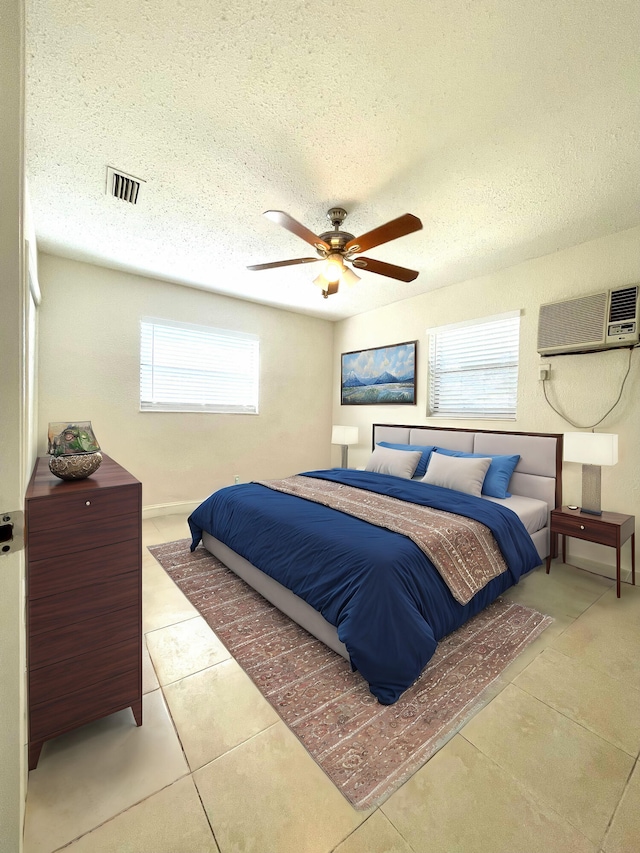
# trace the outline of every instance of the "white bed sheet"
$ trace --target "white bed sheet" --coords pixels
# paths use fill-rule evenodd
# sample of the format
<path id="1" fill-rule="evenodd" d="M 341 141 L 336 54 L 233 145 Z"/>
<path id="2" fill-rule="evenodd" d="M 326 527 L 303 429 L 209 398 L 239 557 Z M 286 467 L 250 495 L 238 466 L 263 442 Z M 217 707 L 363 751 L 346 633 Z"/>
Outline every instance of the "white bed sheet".
<path id="1" fill-rule="evenodd" d="M 482 494 L 480 497 L 505 506 L 517 514 L 523 523 L 527 531 L 530 535 L 543 529 L 548 524 L 549 507 L 546 502 L 538 499 L 517 495 L 513 495 L 507 499 L 502 499 Z M 411 479 L 416 482 L 421 482 L 423 477 L 415 477 Z"/>
<path id="2" fill-rule="evenodd" d="M 530 535 L 544 528 L 547 524 L 549 508 L 546 502 L 532 498 L 516 495 L 503 499 L 482 495 L 482 498 L 504 506 L 516 513 L 523 523 L 527 531 Z"/>

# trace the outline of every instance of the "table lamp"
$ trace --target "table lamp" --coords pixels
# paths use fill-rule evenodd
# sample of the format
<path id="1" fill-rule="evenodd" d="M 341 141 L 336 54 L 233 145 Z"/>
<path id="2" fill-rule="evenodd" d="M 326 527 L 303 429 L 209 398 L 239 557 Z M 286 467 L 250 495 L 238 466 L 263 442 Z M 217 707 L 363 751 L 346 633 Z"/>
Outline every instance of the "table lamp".
<path id="1" fill-rule="evenodd" d="M 331 442 L 332 444 L 341 445 L 342 449 L 341 467 L 348 468 L 348 446 L 358 444 L 358 426 L 353 426 L 333 425 Z"/>
<path id="2" fill-rule="evenodd" d="M 564 433 L 563 448 L 563 461 L 582 463 L 582 504 L 581 511 L 593 515 L 602 515 L 601 504 L 601 465 L 615 465 L 618 461 L 618 434 L 613 434 L 578 432 Z"/>

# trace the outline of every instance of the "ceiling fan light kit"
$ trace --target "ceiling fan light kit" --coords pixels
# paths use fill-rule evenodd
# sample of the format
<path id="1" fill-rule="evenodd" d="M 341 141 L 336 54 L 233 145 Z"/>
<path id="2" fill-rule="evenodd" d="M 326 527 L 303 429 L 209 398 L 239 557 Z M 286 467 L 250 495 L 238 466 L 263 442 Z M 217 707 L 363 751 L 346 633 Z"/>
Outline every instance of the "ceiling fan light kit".
<path id="1" fill-rule="evenodd" d="M 248 266 L 249 270 L 260 270 L 321 261 L 325 261 L 322 273 L 314 279 L 313 283 L 320 287 L 324 298 L 337 293 L 340 284 L 352 285 L 361 279 L 344 262 L 350 262 L 354 267 L 405 282 L 413 281 L 418 275 L 418 271 L 363 257 L 354 258 L 353 255 L 422 229 L 421 220 L 411 214 L 405 214 L 358 237 L 339 229 L 348 213 L 343 208 L 333 207 L 326 213 L 334 229 L 317 235 L 283 211 L 270 210 L 263 213 L 267 218 L 304 240 L 316 250 L 318 256 L 271 262 Z"/>
<path id="2" fill-rule="evenodd" d="M 344 284 L 350 287 L 354 285 L 361 280 L 361 277 L 359 276 L 352 270 L 345 266 L 345 268 L 339 283 Z"/>
<path id="3" fill-rule="evenodd" d="M 327 259 L 324 270 L 324 276 L 330 281 L 335 282 L 339 281 L 345 268 L 341 255 L 337 253 L 331 253 Z"/>

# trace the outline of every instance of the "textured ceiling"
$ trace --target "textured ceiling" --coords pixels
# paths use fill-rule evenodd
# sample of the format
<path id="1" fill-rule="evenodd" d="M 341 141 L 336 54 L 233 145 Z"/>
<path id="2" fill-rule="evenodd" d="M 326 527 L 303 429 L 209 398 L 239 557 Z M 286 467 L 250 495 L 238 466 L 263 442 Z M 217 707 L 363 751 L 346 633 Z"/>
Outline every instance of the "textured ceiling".
<path id="1" fill-rule="evenodd" d="M 38 242 L 45 251 L 334 319 L 345 317 L 640 224 L 640 4 L 635 0 L 389 0 L 226 0 L 27 0 L 26 162 Z M 369 256 L 419 270 L 419 277 L 410 285 L 365 272 L 360 283 L 324 300 L 312 283 L 316 264 L 250 273 L 247 264 L 307 256 L 310 246 L 260 215 L 266 209 L 282 209 L 317 233 L 327 230 L 326 210 L 337 204 L 349 210 L 344 229 L 358 235 L 409 211 L 422 219 L 425 229 L 369 251 Z M 104 195 L 108 164 L 144 180 L 137 206 Z"/>

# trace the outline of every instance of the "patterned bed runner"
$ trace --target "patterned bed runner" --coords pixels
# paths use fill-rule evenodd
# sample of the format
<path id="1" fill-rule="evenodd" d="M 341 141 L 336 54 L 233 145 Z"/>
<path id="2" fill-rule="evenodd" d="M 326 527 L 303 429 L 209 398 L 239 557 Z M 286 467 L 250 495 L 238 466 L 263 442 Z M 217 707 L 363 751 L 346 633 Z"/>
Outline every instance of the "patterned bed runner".
<path id="1" fill-rule="evenodd" d="M 392 497 L 337 483 L 296 475 L 288 478 L 254 482 L 265 487 L 309 500 L 343 512 L 375 525 L 404 535 L 411 539 L 433 563 L 457 601 L 464 605 L 492 579 L 508 569 L 492 532 L 480 522 L 459 515 L 414 504 Z"/>

